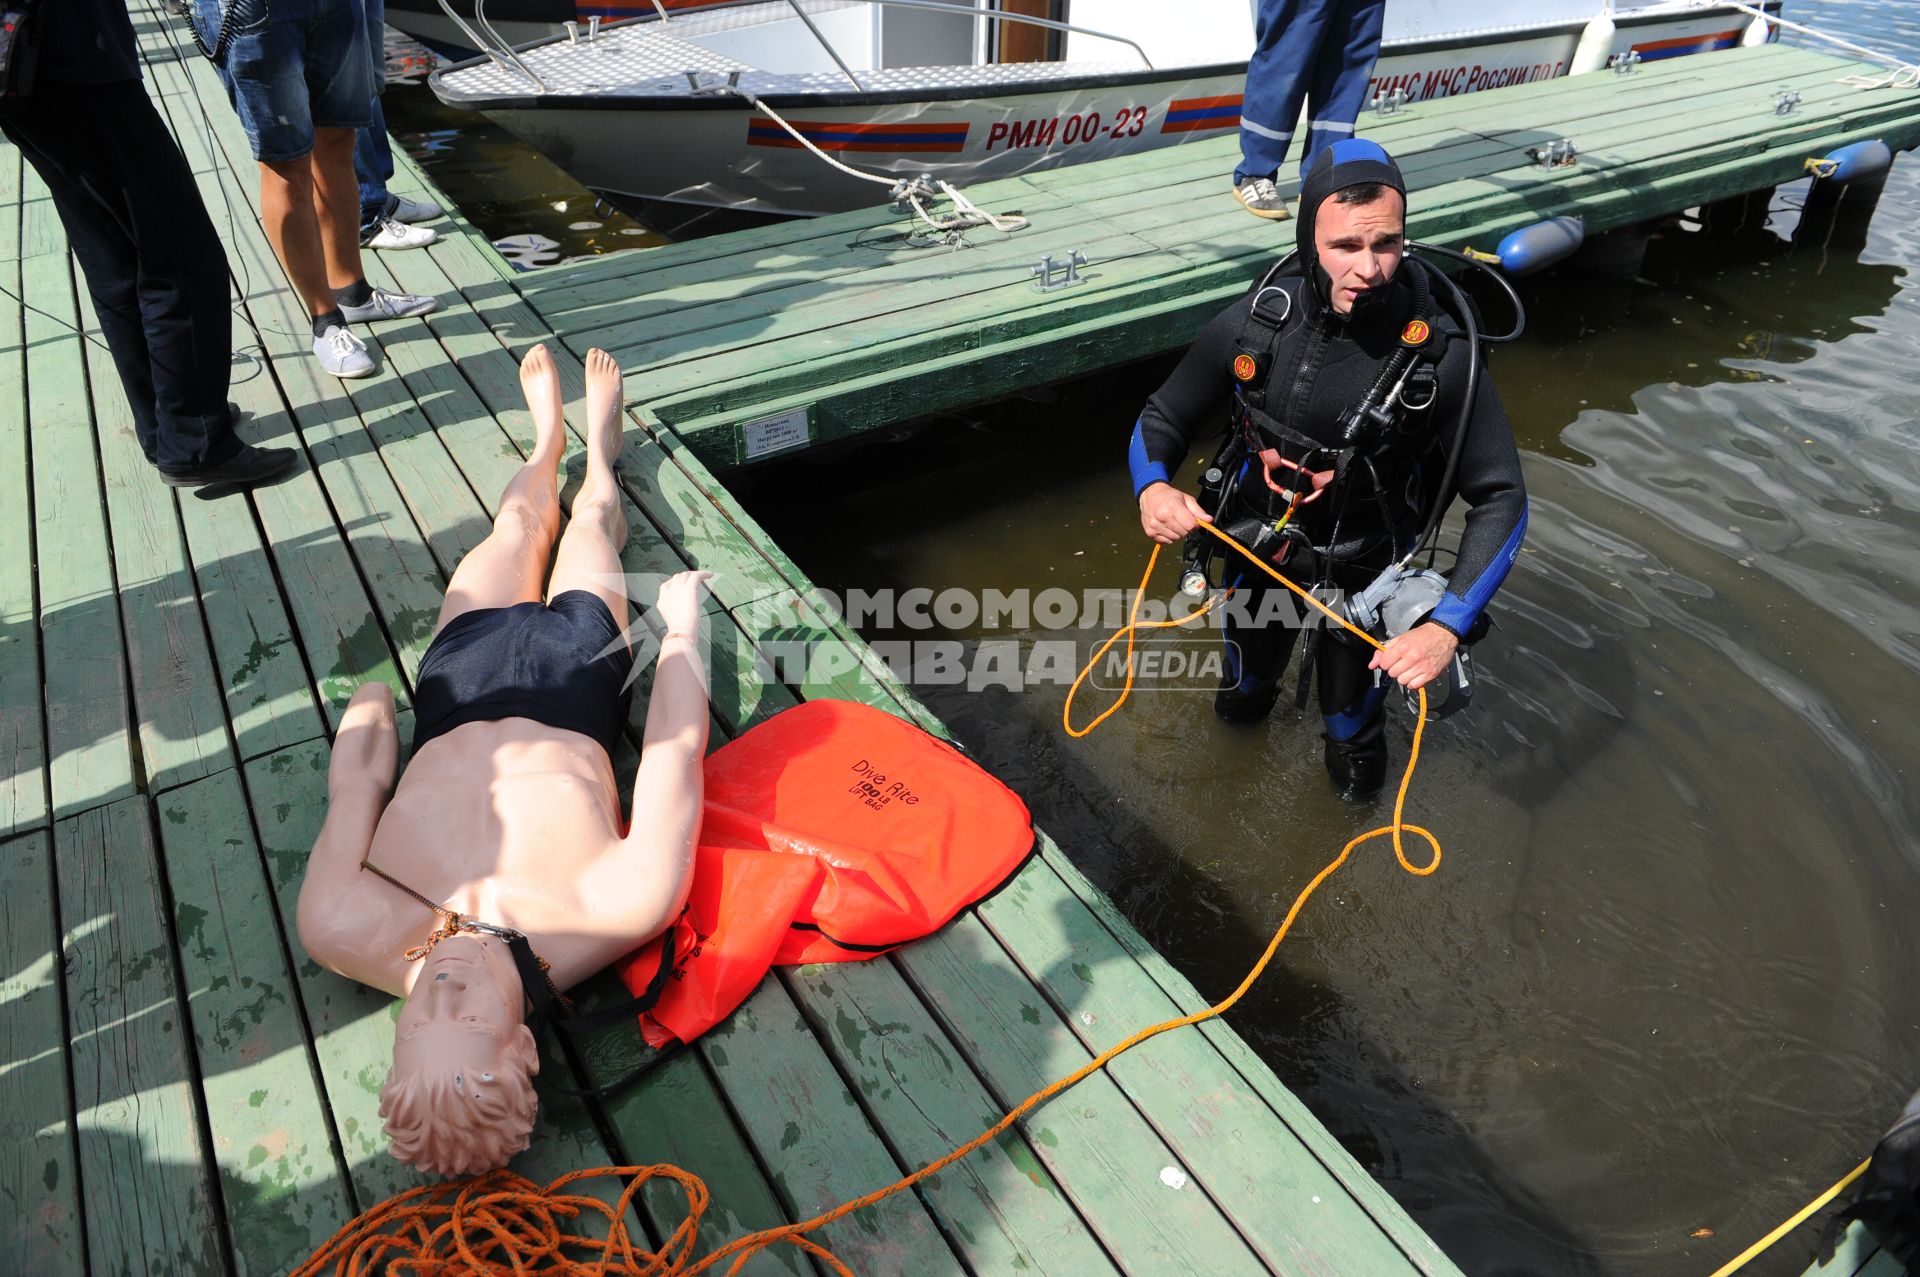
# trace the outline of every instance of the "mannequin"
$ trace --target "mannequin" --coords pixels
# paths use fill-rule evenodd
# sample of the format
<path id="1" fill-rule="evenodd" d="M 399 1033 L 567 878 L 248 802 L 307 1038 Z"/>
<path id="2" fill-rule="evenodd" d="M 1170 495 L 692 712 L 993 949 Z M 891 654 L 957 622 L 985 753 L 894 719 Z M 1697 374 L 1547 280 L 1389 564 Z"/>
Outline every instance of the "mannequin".
<path id="1" fill-rule="evenodd" d="M 547 580 L 560 519 L 556 474 L 566 437 L 558 375 L 548 351 L 536 345 L 521 363 L 521 380 L 536 427 L 536 447 L 502 496 L 491 534 L 461 560 L 415 684 L 415 752 L 395 787 L 399 747 L 392 694 L 383 683 L 361 686 L 343 715 L 330 762 L 328 811 L 301 888 L 296 925 L 307 953 L 334 972 L 405 998 L 380 1108 L 395 1157 L 431 1173 L 461 1176 L 498 1168 L 527 1145 L 534 1118 L 535 1040 L 525 1021 L 529 992 L 503 939 L 475 923 L 522 932 L 556 991 L 568 989 L 666 929 L 686 901 L 701 810 L 708 703 L 696 646 L 704 572 L 681 572 L 660 587 L 656 609 L 664 628 L 634 787 L 632 828 L 622 821 L 610 750 L 625 718 L 632 663 L 620 551 L 627 533 L 613 471 L 621 446 L 621 376 L 613 358 L 596 349 L 587 357 L 588 469 Z"/>

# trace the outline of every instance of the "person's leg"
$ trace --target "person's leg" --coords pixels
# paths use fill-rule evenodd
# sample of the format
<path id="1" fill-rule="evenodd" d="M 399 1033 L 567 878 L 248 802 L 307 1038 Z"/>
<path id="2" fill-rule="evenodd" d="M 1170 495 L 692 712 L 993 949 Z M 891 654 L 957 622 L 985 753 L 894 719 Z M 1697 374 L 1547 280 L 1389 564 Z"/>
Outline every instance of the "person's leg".
<path id="1" fill-rule="evenodd" d="M 373 120 L 370 125 L 357 131 L 353 153 L 355 174 L 358 188 L 361 233 L 363 237 L 375 231 L 380 221 L 388 212 L 390 197 L 387 186 L 394 172 L 389 139 L 380 98 L 376 95 L 371 104 Z"/>
<path id="2" fill-rule="evenodd" d="M 586 479 L 571 505 L 569 526 L 562 537 L 549 586 L 549 599 L 573 589 L 593 593 L 605 603 L 623 634 L 629 625 L 629 607 L 620 555 L 629 533 L 613 468 L 622 447 L 623 391 L 619 366 L 603 349 L 589 350 L 586 363 L 588 432 Z"/>
<path id="3" fill-rule="evenodd" d="M 436 626 L 436 634 L 451 621 L 466 612 L 539 600 L 560 518 L 556 476 L 566 437 L 557 370 L 544 346 L 535 346 L 521 362 L 521 383 L 536 425 L 536 446 L 503 493 L 489 537 L 465 555 L 451 579 Z"/>
<path id="4" fill-rule="evenodd" d="M 1309 133 L 1299 166 L 1303 181 L 1317 153 L 1352 134 L 1378 54 L 1382 35 L 1385 0 L 1347 0 L 1336 20 L 1327 27 L 1313 73 L 1309 94 L 1310 114 Z"/>
<path id="5" fill-rule="evenodd" d="M 139 81 L 84 86 L 43 82 L 26 110 L 13 117 L 7 131 L 47 184 L 84 277 L 131 410 L 138 440 L 148 459 L 173 472 L 224 462 L 241 448 L 232 431 L 226 395 L 232 358 L 226 260 L 185 163 Z"/>
<path id="6" fill-rule="evenodd" d="M 1258 178 L 1275 179 L 1286 156 L 1303 106 L 1316 55 L 1338 0 L 1260 0 L 1256 18 L 1256 47 L 1251 58 L 1244 89 L 1240 131 L 1242 158 L 1234 174 L 1236 184 Z"/>
<path id="7" fill-rule="evenodd" d="M 265 231 L 295 291 L 311 317 L 319 317 L 337 309 L 330 284 L 327 258 L 316 208 L 312 165 L 308 154 L 287 161 L 261 162 L 261 212 Z"/>
<path id="8" fill-rule="evenodd" d="M 1214 703 L 1215 714 L 1227 722 L 1250 723 L 1265 719 L 1278 698 L 1280 683 L 1298 637 L 1298 609 L 1292 606 L 1292 594 L 1249 565 L 1227 579 L 1235 594 L 1228 602 L 1224 635 L 1226 646 L 1224 675 Z"/>
<path id="9" fill-rule="evenodd" d="M 360 254 L 360 218 L 359 187 L 354 175 L 353 157 L 358 129 L 316 127 L 310 167 L 315 217 L 324 256 L 324 268 L 329 291 L 348 289 L 365 279 Z"/>
<path id="10" fill-rule="evenodd" d="M 103 131 L 74 98 L 85 96 L 60 84 L 43 84 L 20 113 L 0 118 L 0 128 L 45 183 L 84 277 L 132 413 L 140 446 L 150 461 L 155 459 L 159 435 L 151 376 L 151 362 L 136 289 L 138 266 L 135 242 L 114 210 L 126 181 L 123 173 L 91 168 L 93 153 Z"/>
<path id="11" fill-rule="evenodd" d="M 372 118 L 369 124 L 356 132 L 354 163 L 359 192 L 362 233 L 368 233 L 376 229 L 379 218 L 387 214 L 389 201 L 387 186 L 394 174 L 394 166 L 380 96 L 385 80 L 384 33 L 385 0 L 363 0 L 364 24 L 372 69 L 373 96 L 371 104 Z"/>
<path id="12" fill-rule="evenodd" d="M 1384 783 L 1388 761 L 1385 733 L 1385 701 L 1392 681 L 1380 678 L 1377 687 L 1375 672 L 1367 667 L 1374 650 L 1348 635 L 1329 632 L 1321 636 L 1317 671 L 1319 705 L 1324 721 L 1324 762 L 1335 790 L 1352 797 L 1365 797 L 1378 791 Z"/>

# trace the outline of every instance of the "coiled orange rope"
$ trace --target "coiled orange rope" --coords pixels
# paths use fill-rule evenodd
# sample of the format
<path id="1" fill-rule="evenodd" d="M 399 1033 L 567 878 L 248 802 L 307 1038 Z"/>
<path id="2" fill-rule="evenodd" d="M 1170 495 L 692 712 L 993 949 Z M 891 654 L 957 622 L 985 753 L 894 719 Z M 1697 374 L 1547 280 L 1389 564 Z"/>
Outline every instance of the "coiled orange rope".
<path id="1" fill-rule="evenodd" d="M 1400 868 L 1420 878 L 1434 873 L 1441 863 L 1442 847 L 1433 832 L 1403 821 L 1403 806 L 1418 762 L 1428 704 L 1423 688 L 1408 759 L 1395 799 L 1391 823 L 1354 836 L 1300 891 L 1259 959 L 1230 995 L 1201 1011 L 1148 1026 L 1105 1050 L 1074 1071 L 1027 1097 L 977 1137 L 891 1184 L 805 1220 L 741 1236 L 699 1259 L 692 1258 L 701 1217 L 710 1199 L 699 1177 L 676 1166 L 610 1167 L 574 1172 L 542 1188 L 508 1171 L 410 1191 L 370 1209 L 345 1227 L 296 1271 L 296 1277 L 369 1277 L 390 1271 L 413 1277 L 520 1277 L 534 1273 L 576 1277 L 696 1277 L 731 1259 L 724 1272 L 732 1277 L 756 1254 L 778 1244 L 792 1244 L 817 1259 L 838 1277 L 856 1277 L 849 1267 L 807 1234 L 926 1180 L 995 1139 L 1025 1115 L 1134 1047 L 1160 1034 L 1221 1016 L 1244 998 L 1265 971 L 1311 895 L 1365 842 L 1389 836 Z M 628 1209 L 641 1186 L 658 1177 L 679 1182 L 688 1195 L 688 1214 L 658 1253 L 633 1246 L 626 1223 Z M 1375 648 L 1383 646 L 1209 524 L 1200 525 Z M 580 1180 L 611 1176 L 628 1180 L 616 1204 L 561 1191 Z M 563 1222 L 591 1212 L 609 1220 L 608 1235 L 598 1240 L 561 1231 Z M 1408 833 L 1425 840 L 1433 854 L 1424 866 L 1409 861 L 1402 837 Z M 1149 577 L 1160 551 L 1157 545 L 1146 569 Z M 1129 624 L 1129 677 L 1134 623 Z M 1180 623 L 1144 623 L 1138 629 Z"/>

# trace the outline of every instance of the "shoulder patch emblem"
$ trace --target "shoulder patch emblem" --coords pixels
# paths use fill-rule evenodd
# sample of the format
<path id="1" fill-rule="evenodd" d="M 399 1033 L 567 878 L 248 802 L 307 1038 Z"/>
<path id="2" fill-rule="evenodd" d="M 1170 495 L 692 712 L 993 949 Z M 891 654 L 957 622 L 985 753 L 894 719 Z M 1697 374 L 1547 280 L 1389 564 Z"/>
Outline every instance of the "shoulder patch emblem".
<path id="1" fill-rule="evenodd" d="M 1242 383 L 1249 382 L 1257 375 L 1257 362 L 1251 354 L 1241 353 L 1236 356 L 1232 364 L 1232 371 L 1235 378 Z"/>
<path id="2" fill-rule="evenodd" d="M 1401 340 L 1404 345 L 1411 346 L 1423 345 L 1430 338 L 1430 328 L 1426 321 L 1419 319 L 1415 319 L 1408 323 L 1403 332 Z"/>

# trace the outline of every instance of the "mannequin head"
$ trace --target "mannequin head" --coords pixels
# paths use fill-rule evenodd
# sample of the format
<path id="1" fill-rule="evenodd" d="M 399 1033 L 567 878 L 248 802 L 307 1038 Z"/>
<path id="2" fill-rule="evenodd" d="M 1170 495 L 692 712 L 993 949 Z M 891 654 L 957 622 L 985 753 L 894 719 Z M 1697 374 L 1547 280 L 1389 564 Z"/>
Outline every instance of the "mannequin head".
<path id="1" fill-rule="evenodd" d="M 465 933 L 445 938 L 426 956 L 397 1020 L 393 1065 L 379 1098 L 393 1157 L 434 1175 L 461 1176 L 497 1169 L 528 1145 L 537 1107 L 531 1079 L 540 1067 L 534 1037 L 524 1022 L 524 988 L 503 941 Z"/>

